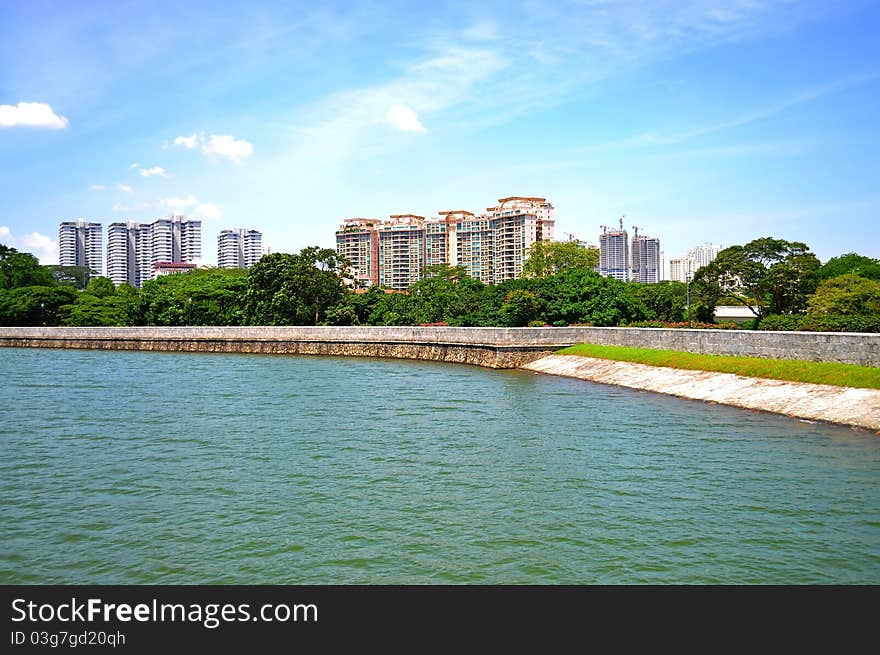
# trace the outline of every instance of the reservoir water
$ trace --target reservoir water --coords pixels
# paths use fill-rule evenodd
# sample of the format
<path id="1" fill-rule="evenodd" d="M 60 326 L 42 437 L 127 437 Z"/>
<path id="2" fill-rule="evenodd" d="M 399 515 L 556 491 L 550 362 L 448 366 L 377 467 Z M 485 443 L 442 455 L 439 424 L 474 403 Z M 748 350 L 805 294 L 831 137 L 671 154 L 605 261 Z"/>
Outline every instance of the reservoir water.
<path id="1" fill-rule="evenodd" d="M 880 583 L 880 436 L 569 379 L 448 364 L 372 359 L 24 349 L 0 349 L 0 583 L 21 583 Z"/>

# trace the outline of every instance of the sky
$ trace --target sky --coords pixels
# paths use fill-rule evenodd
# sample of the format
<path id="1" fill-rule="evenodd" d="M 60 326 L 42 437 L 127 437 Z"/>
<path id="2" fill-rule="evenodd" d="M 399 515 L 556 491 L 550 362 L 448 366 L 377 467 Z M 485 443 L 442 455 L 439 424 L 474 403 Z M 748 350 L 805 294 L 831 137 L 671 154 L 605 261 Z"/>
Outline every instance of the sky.
<path id="1" fill-rule="evenodd" d="M 666 261 L 701 243 L 742 244 L 765 235 L 806 243 L 823 260 L 849 251 L 880 258 L 880 3 L 875 0 L 619 0 L 467 2 L 290 2 L 199 0 L 0 0 L 0 242 L 37 255 L 43 263 L 57 263 L 58 223 L 67 220 L 148 222 L 174 211 L 202 219 L 204 263 L 216 264 L 216 236 L 222 228 L 257 228 L 274 252 L 293 252 L 310 245 L 335 247 L 334 232 L 344 218 L 410 213 L 428 216 L 453 208 L 480 212 L 503 196 L 544 196 L 556 207 L 556 236 L 597 244 L 601 225 L 615 225 L 622 214 L 627 227 L 659 238 Z"/>

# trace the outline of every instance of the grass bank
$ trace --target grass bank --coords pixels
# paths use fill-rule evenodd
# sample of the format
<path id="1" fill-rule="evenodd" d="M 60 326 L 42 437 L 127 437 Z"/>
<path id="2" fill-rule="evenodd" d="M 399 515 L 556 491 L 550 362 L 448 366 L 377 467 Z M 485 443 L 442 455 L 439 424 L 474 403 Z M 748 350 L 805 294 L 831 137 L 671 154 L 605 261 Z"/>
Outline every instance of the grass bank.
<path id="1" fill-rule="evenodd" d="M 880 368 L 868 367 L 846 364 L 714 355 L 706 355 L 675 351 L 586 344 L 580 344 L 557 351 L 562 355 L 573 355 L 639 363 L 654 366 L 661 366 L 681 369 L 731 373 L 743 376 L 861 388 L 880 389 Z"/>

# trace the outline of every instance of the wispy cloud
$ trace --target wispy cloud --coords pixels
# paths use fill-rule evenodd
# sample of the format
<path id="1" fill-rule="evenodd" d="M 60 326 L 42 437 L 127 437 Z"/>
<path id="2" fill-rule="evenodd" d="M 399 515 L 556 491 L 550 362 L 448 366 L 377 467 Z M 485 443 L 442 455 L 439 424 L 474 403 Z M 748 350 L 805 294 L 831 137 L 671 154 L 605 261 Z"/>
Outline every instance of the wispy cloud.
<path id="1" fill-rule="evenodd" d="M 222 135 L 211 134 L 209 137 L 204 131 L 190 136 L 179 136 L 174 139 L 173 144 L 191 150 L 200 147 L 202 154 L 209 157 L 214 156 L 224 157 L 236 164 L 241 164 L 243 160 L 252 156 L 254 151 L 252 144 L 244 139 L 239 139 L 230 134 Z"/>
<path id="2" fill-rule="evenodd" d="M 57 115 L 48 104 L 36 102 L 20 102 L 16 105 L 0 105 L 0 128 L 23 127 L 31 127 L 53 129 L 63 129 L 69 126 L 69 122 L 66 117 Z"/>
<path id="3" fill-rule="evenodd" d="M 147 177 L 158 176 L 167 177 L 167 171 L 163 168 L 159 166 L 155 166 L 148 168 L 140 168 L 140 175 L 143 177 Z"/>
<path id="4" fill-rule="evenodd" d="M 120 183 L 116 185 L 116 186 L 118 190 L 123 192 L 125 193 L 132 194 L 134 189 L 130 186 L 125 184 Z"/>
<path id="5" fill-rule="evenodd" d="M 39 260 L 41 264 L 51 264 L 59 262 L 58 242 L 50 237 L 35 231 L 19 235 L 14 235 L 8 226 L 0 226 L 0 237 L 4 242 L 20 251 L 34 254 Z"/>
<path id="6" fill-rule="evenodd" d="M 590 151 L 602 151 L 635 148 L 676 145 L 688 142 L 698 138 L 724 132 L 774 117 L 796 107 L 848 88 L 876 80 L 879 76 L 875 74 L 862 74 L 849 76 L 820 85 L 780 99 L 768 105 L 747 111 L 739 115 L 693 128 L 675 132 L 644 132 L 626 138 L 586 147 Z"/>
<path id="7" fill-rule="evenodd" d="M 222 212 L 218 206 L 212 203 L 200 202 L 194 194 L 188 194 L 184 197 L 170 197 L 164 198 L 159 201 L 159 206 L 165 208 L 180 212 L 185 212 L 195 217 L 210 220 L 214 220 L 218 219 L 222 216 Z"/>
<path id="8" fill-rule="evenodd" d="M 90 190 L 95 191 L 102 191 L 106 189 L 105 185 L 98 184 L 94 184 L 89 186 Z"/>

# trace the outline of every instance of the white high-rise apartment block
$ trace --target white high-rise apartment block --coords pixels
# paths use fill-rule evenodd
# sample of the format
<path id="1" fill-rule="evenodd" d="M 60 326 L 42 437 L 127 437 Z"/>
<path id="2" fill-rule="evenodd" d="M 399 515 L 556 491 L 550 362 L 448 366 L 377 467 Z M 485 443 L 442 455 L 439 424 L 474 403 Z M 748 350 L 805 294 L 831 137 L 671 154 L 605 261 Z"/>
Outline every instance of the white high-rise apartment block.
<path id="1" fill-rule="evenodd" d="M 718 254 L 723 248 L 720 244 L 705 243 L 689 250 L 687 256 L 694 261 L 695 266 L 694 271 L 702 267 L 707 265 L 716 258 Z"/>
<path id="2" fill-rule="evenodd" d="M 218 268 L 250 268 L 263 256 L 262 243 L 262 234 L 256 229 L 223 229 L 217 237 Z"/>
<path id="3" fill-rule="evenodd" d="M 670 281 L 687 282 L 689 277 L 693 275 L 694 271 L 694 260 L 688 257 L 670 259 Z"/>
<path id="4" fill-rule="evenodd" d="M 64 266 L 79 266 L 86 267 L 95 275 L 99 276 L 103 274 L 102 254 L 103 249 L 102 228 L 100 223 L 90 222 L 80 219 L 81 220 L 61 222 L 59 226 L 59 265 Z"/>
<path id="5" fill-rule="evenodd" d="M 135 222 L 113 223 L 108 227 L 108 240 L 107 261 L 108 275 L 115 285 L 127 283 L 140 288 L 145 281 L 156 278 L 156 264 L 164 262 L 192 262 L 201 257 L 201 221 L 178 215 L 171 215 L 148 224 L 140 224 Z"/>
<path id="6" fill-rule="evenodd" d="M 687 256 L 670 260 L 670 279 L 674 281 L 685 282 L 700 268 L 707 265 L 716 258 L 718 254 L 723 248 L 723 245 L 707 243 L 695 247 L 689 250 Z"/>

